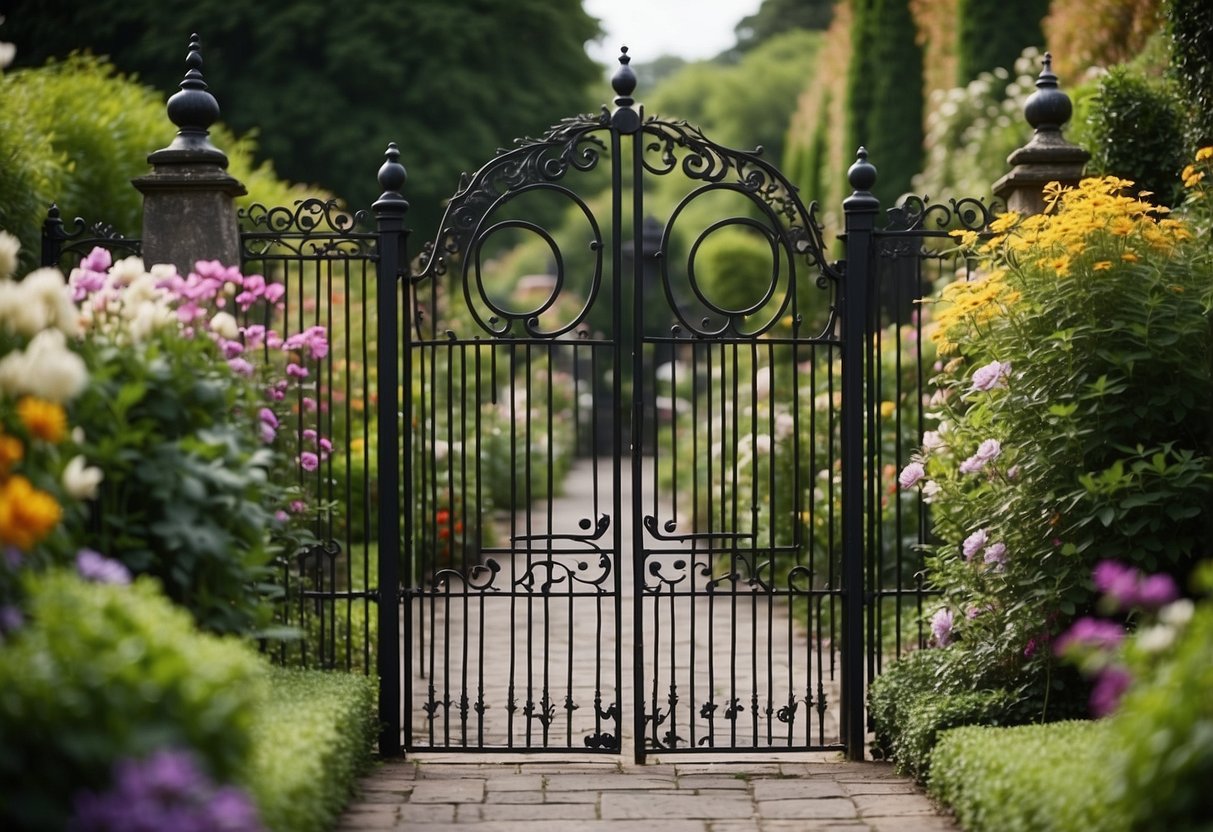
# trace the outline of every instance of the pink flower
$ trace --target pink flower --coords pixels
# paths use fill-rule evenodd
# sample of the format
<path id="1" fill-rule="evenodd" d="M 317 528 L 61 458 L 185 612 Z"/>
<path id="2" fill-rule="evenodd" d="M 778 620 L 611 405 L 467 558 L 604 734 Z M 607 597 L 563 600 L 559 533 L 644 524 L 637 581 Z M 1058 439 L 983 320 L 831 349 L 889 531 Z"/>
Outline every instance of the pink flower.
<path id="1" fill-rule="evenodd" d="M 963 543 L 962 550 L 965 559 L 969 560 L 986 546 L 988 539 L 988 532 L 983 528 L 974 532 L 967 537 Z"/>
<path id="2" fill-rule="evenodd" d="M 1001 452 L 1001 445 L 998 439 L 987 439 L 980 444 L 975 454 L 967 459 L 961 464 L 959 469 L 962 474 L 975 473 L 982 470 L 987 464 L 1000 456 Z"/>
<path id="3" fill-rule="evenodd" d="M 318 435 L 315 429 L 309 429 L 302 430 L 302 437 L 305 441 L 315 444 Z"/>
<path id="4" fill-rule="evenodd" d="M 268 444 L 272 443 L 276 438 L 276 429 L 268 423 L 264 422 L 260 422 L 259 425 L 260 435 L 263 443 Z"/>
<path id="5" fill-rule="evenodd" d="M 275 512 L 274 516 L 276 521 L 280 523 L 284 523 L 289 520 L 289 516 L 286 511 L 280 509 Z"/>
<path id="6" fill-rule="evenodd" d="M 261 408 L 258 413 L 258 417 L 260 421 L 267 424 L 276 429 L 279 425 L 278 419 L 275 413 L 269 408 Z"/>
<path id="7" fill-rule="evenodd" d="M 255 349 L 261 345 L 264 341 L 266 336 L 266 328 L 262 325 L 251 325 L 240 330 L 244 338 L 247 349 Z"/>
<path id="8" fill-rule="evenodd" d="M 298 460 L 299 464 L 306 472 L 315 472 L 319 466 L 319 458 L 314 452 L 306 451 L 300 454 Z"/>
<path id="9" fill-rule="evenodd" d="M 279 283 L 272 283 L 267 285 L 263 296 L 271 303 L 276 303 L 285 295 L 285 287 Z"/>
<path id="10" fill-rule="evenodd" d="M 326 456 L 332 452 L 333 446 L 331 441 L 327 438 L 321 437 L 318 442 L 321 453 Z"/>
<path id="11" fill-rule="evenodd" d="M 932 616 L 931 623 L 931 629 L 933 637 L 939 646 L 945 647 L 952 642 L 953 617 L 951 611 L 946 608 L 941 608 Z"/>
<path id="12" fill-rule="evenodd" d="M 988 391 L 1000 386 L 1005 386 L 1006 379 L 1011 369 L 1011 362 L 1003 363 L 996 360 L 975 370 L 973 374 L 971 392 Z"/>
<path id="13" fill-rule="evenodd" d="M 251 363 L 240 357 L 236 357 L 227 361 L 228 365 L 236 374 L 247 377 L 251 377 L 255 369 Z"/>
<path id="14" fill-rule="evenodd" d="M 305 502 L 301 500 L 295 500 L 290 503 L 290 511 L 296 514 L 303 513 L 307 507 Z"/>
<path id="15" fill-rule="evenodd" d="M 1146 576 L 1138 569 L 1115 561 L 1105 560 L 1097 564 L 1092 574 L 1093 581 L 1097 589 L 1116 604 L 1117 608 L 1123 610 L 1136 606 L 1157 609 L 1176 599 L 1179 595 L 1177 586 L 1169 575 L 1161 574 Z"/>
<path id="16" fill-rule="evenodd" d="M 911 462 L 902 471 L 899 476 L 899 484 L 904 489 L 910 489 L 916 485 L 926 477 L 925 470 L 923 464 L 919 462 Z"/>
<path id="17" fill-rule="evenodd" d="M 1124 640 L 1125 632 L 1122 626 L 1107 620 L 1084 617 L 1076 620 L 1067 631 L 1055 643 L 1055 653 L 1062 654 L 1074 646 L 1102 651 L 1115 649 Z"/>
<path id="18" fill-rule="evenodd" d="M 309 374 L 308 370 L 304 367 L 298 364 L 292 362 L 287 365 L 286 372 L 289 377 L 300 379 L 306 378 Z"/>
<path id="19" fill-rule="evenodd" d="M 1132 678 L 1128 671 L 1122 667 L 1112 666 L 1103 670 L 1099 675 L 1090 696 L 1090 706 L 1092 714 L 1097 717 L 1103 717 L 1113 712 L 1119 705 L 1121 699 L 1132 682 Z"/>
<path id="20" fill-rule="evenodd" d="M 241 355 L 244 351 L 244 347 L 239 341 L 223 341 L 221 345 L 225 358 L 231 359 Z"/>
<path id="21" fill-rule="evenodd" d="M 94 247 L 84 259 L 80 263 L 80 268 L 92 272 L 107 272 L 113 264 L 112 255 L 110 251 L 101 247 Z"/>
<path id="22" fill-rule="evenodd" d="M 283 342 L 282 349 L 290 351 L 299 350 L 304 352 L 313 360 L 323 358 L 328 352 L 328 344 L 326 330 L 323 326 L 313 326 L 304 331 L 291 336 Z"/>
<path id="23" fill-rule="evenodd" d="M 989 565 L 993 566 L 1000 571 L 1005 568 L 1007 546 L 1002 542 L 996 542 L 986 547 L 984 555 L 984 562 Z"/>

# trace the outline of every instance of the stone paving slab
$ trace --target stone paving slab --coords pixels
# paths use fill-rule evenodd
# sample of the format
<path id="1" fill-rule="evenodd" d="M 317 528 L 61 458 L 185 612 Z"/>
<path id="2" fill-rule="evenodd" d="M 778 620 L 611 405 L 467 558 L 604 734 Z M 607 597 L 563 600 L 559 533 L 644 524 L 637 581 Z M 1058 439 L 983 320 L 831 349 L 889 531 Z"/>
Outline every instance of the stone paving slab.
<path id="1" fill-rule="evenodd" d="M 370 832 L 377 830 L 493 832 L 552 832 L 570 830 L 604 832 L 760 832 L 959 832 L 953 821 L 942 814 L 910 779 L 898 776 L 886 763 L 848 763 L 836 757 L 827 762 L 793 763 L 697 763 L 636 766 L 620 760 L 611 765 L 577 762 L 551 763 L 469 760 L 464 763 L 395 760 L 383 763 L 364 780 L 362 790 L 339 821 L 338 832 Z"/>

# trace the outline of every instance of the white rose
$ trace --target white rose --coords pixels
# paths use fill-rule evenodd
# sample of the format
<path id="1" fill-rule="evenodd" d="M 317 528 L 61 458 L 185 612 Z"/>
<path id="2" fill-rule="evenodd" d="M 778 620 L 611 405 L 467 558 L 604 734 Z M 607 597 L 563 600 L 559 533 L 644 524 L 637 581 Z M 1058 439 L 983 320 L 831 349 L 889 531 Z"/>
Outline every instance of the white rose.
<path id="1" fill-rule="evenodd" d="M 15 397 L 28 394 L 58 403 L 65 403 L 83 390 L 88 381 L 87 367 L 79 356 L 67 349 L 64 332 L 56 329 L 46 329 L 36 334 L 24 352 L 14 351 L 0 360 L 0 391 Z"/>
<path id="2" fill-rule="evenodd" d="M 81 500 L 96 499 L 98 487 L 105 475 L 99 468 L 86 466 L 85 459 L 81 456 L 77 455 L 70 460 L 64 470 L 62 480 L 64 488 L 73 498 Z"/>
<path id="3" fill-rule="evenodd" d="M 147 273 L 142 258 L 135 256 L 131 256 L 114 263 L 109 273 L 109 282 L 114 285 L 123 286 L 129 285 L 135 279 Z"/>
<path id="4" fill-rule="evenodd" d="M 233 316 L 229 313 L 221 311 L 215 314 L 210 321 L 210 329 L 222 337 L 227 340 L 233 340 L 237 338 L 239 333 L 239 327 L 237 322 Z"/>
<path id="5" fill-rule="evenodd" d="M 17 259 L 20 248 L 20 242 L 16 237 L 4 231 L 0 231 L 0 279 L 7 279 L 12 277 L 17 267 Z"/>

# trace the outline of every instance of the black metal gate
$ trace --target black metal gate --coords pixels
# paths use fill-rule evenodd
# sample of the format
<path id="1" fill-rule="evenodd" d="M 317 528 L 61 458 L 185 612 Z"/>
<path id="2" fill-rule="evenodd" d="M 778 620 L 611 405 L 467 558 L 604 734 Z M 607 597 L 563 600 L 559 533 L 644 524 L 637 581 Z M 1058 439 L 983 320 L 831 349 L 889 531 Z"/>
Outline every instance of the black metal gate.
<path id="1" fill-rule="evenodd" d="M 378 203 L 381 275 L 400 274 L 402 289 L 381 279 L 379 309 L 400 308 L 400 332 L 380 315 L 379 390 L 399 390 L 399 452 L 382 401 L 378 453 L 381 494 L 400 497 L 380 511 L 380 587 L 402 585 L 402 606 L 381 605 L 379 669 L 389 694 L 399 671 L 399 710 L 384 702 L 384 749 L 621 752 L 628 732 L 637 754 L 842 749 L 861 754 L 862 669 L 859 525 L 843 530 L 844 503 L 863 498 L 857 482 L 845 490 L 844 433 L 863 438 L 843 417 L 844 387 L 863 383 L 861 373 L 845 378 L 841 269 L 828 264 L 819 224 L 788 181 L 759 154 L 720 147 L 687 123 L 646 117 L 631 96 L 635 81 L 625 50 L 613 82 L 614 108 L 574 118 L 497 156 L 463 183 L 448 205 L 440 235 L 412 265 L 389 235 L 403 228 L 403 169 L 391 158 L 380 175 L 386 190 Z M 844 676 L 855 714 L 844 713 L 839 687 Z M 862 417 L 861 391 L 851 405 L 856 426 Z M 399 337 L 399 359 L 383 346 Z M 843 559 L 844 535 L 855 556 Z"/>

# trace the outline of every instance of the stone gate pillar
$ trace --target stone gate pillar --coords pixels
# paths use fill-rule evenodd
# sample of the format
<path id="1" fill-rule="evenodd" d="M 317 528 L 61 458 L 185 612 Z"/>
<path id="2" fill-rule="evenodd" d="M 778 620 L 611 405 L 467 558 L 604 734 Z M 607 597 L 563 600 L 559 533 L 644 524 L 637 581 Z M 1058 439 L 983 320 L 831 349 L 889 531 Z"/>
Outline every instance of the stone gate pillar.
<path id="1" fill-rule="evenodd" d="M 218 260 L 225 265 L 239 265 L 241 261 L 239 233 L 234 198 L 246 193 L 244 186 L 227 172 L 227 156 L 209 141 L 209 127 L 219 119 L 220 111 L 216 99 L 208 90 L 201 71 L 200 38 L 193 34 L 186 60 L 188 68 L 179 90 L 167 102 L 168 117 L 179 129 L 172 144 L 147 156 L 153 171 L 132 181 L 143 196 L 142 254 L 146 264 L 173 263 L 182 274 L 187 274 L 198 259 Z"/>
<path id="2" fill-rule="evenodd" d="M 1042 213 L 1045 208 L 1042 191 L 1047 182 L 1058 181 L 1064 186 L 1076 185 L 1082 177 L 1083 169 L 1090 156 L 1086 150 L 1065 140 L 1061 128 L 1072 116 L 1072 104 L 1068 96 L 1059 88 L 1058 79 L 1051 69 L 1051 54 L 1045 52 L 1043 66 L 1036 82 L 1037 91 L 1030 96 L 1023 107 L 1026 120 L 1034 129 L 1034 134 L 1027 144 L 1011 153 L 1007 160 L 1013 168 L 993 185 L 994 194 L 1005 201 L 1008 209 L 1026 215 Z"/>

